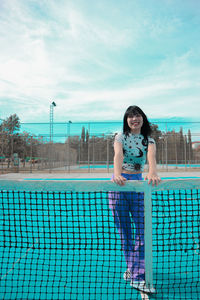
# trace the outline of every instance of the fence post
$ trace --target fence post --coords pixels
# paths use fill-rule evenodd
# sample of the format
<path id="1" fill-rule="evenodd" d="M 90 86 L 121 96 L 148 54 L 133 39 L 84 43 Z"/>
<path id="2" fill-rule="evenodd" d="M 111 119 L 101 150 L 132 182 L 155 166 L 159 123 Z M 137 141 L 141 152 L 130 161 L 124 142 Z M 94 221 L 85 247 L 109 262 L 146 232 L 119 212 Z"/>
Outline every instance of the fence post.
<path id="1" fill-rule="evenodd" d="M 32 163 L 33 149 L 33 138 L 31 135 L 30 144 L 30 163 L 31 161 L 30 166 L 30 173 L 32 173 Z"/>
<path id="2" fill-rule="evenodd" d="M 67 125 L 67 129 L 68 143 L 67 144 L 68 148 L 66 149 L 68 149 L 67 153 L 68 161 L 68 171 L 70 174 L 70 127 L 71 121 L 69 121 Z"/>
<path id="3" fill-rule="evenodd" d="M 94 170 L 95 156 L 94 146 L 95 144 L 95 136 L 93 136 L 92 143 L 92 160 L 93 170 Z"/>
<path id="4" fill-rule="evenodd" d="M 174 130 L 174 139 L 175 151 L 175 155 L 176 169 L 177 169 L 178 160 L 177 151 L 177 144 L 176 133 Z"/>
<path id="5" fill-rule="evenodd" d="M 167 122 L 166 124 L 166 128 L 165 143 L 165 147 L 166 147 L 165 151 L 166 157 L 165 156 L 166 162 L 166 169 L 168 172 L 168 142 L 167 127 Z"/>
<path id="6" fill-rule="evenodd" d="M 88 174 L 90 171 L 90 123 L 88 123 L 88 144 L 87 142 L 88 148 Z"/>
<path id="7" fill-rule="evenodd" d="M 107 171 L 109 174 L 109 136 L 107 136 Z"/>
<path id="8" fill-rule="evenodd" d="M 185 134 L 184 141 L 184 154 L 185 166 L 185 170 L 187 170 L 187 138 Z"/>

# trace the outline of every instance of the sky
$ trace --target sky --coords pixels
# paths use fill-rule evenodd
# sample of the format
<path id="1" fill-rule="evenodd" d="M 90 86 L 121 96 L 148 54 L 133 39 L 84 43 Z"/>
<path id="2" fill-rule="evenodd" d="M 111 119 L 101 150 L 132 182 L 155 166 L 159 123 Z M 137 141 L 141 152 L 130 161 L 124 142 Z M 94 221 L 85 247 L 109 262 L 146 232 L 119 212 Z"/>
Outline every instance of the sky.
<path id="1" fill-rule="evenodd" d="M 5 119 L 11 114 L 16 113 L 22 122 L 48 122 L 50 104 L 54 101 L 57 105 L 54 109 L 54 122 L 64 122 L 70 120 L 74 122 L 87 121 L 121 120 L 126 109 L 130 105 L 137 105 L 141 107 L 149 118 L 199 120 L 200 108 L 200 0 L 192 0 L 75 0 L 0 0 L 0 118 Z"/>

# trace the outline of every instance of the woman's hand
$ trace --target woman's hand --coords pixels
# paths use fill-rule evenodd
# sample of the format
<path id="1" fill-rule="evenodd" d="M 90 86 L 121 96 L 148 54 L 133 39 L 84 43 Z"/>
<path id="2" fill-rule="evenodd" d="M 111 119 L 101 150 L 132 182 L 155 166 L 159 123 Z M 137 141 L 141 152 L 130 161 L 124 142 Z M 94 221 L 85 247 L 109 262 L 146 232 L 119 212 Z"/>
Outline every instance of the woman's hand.
<path id="1" fill-rule="evenodd" d="M 145 178 L 145 180 L 148 180 L 148 184 L 152 183 L 153 187 L 156 183 L 157 186 L 161 181 L 161 180 L 159 176 L 158 177 L 157 173 L 148 173 Z"/>
<path id="2" fill-rule="evenodd" d="M 118 175 L 116 176 L 114 175 L 113 179 L 112 177 L 112 182 L 114 182 L 121 186 L 123 186 L 125 184 L 126 178 L 125 179 L 122 175 Z"/>

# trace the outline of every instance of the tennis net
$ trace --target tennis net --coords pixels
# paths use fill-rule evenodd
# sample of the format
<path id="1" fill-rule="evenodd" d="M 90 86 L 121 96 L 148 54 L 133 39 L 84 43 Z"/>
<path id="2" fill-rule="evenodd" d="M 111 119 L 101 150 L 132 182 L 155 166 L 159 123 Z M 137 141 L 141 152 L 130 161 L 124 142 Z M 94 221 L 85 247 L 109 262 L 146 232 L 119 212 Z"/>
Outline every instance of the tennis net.
<path id="1" fill-rule="evenodd" d="M 120 187 L 110 181 L 12 181 L 0 180 L 0 262 L 1 282 L 0 299 L 116 299 L 142 299 L 144 293 L 130 285 L 130 281 L 123 278 L 123 273 L 127 269 L 126 260 L 130 240 L 125 240 L 123 234 L 119 235 L 120 228 L 124 230 L 129 227 L 119 223 L 116 214 L 117 199 L 130 204 L 134 200 L 134 208 L 139 215 L 144 198 L 144 221 L 141 217 L 130 224 L 135 253 L 137 246 L 138 229 L 140 237 L 139 244 L 141 257 L 137 275 L 141 275 L 141 270 L 145 268 L 145 285 L 150 291 L 145 299 L 200 299 L 200 293 L 199 275 L 200 259 L 199 245 L 200 239 L 200 179 L 184 180 L 165 180 L 157 187 L 153 187 L 145 181 L 128 181 L 124 187 Z M 138 261 L 138 257 L 133 252 L 133 260 Z M 139 227 L 135 225 L 138 221 Z"/>

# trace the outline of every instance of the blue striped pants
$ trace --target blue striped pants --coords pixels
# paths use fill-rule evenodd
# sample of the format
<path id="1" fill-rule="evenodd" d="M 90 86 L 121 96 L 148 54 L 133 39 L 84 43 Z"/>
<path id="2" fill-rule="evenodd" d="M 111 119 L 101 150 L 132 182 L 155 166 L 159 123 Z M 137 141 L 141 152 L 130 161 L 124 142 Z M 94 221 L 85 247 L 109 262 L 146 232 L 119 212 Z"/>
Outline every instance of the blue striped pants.
<path id="1" fill-rule="evenodd" d="M 131 280 L 138 281 L 145 280 L 145 274 L 144 251 L 144 193 L 128 192 L 109 192 L 109 206 L 112 212 L 115 224 L 120 236 L 122 247 L 124 254 L 127 266 L 131 273 Z M 142 180 L 142 174 L 130 174 L 122 173 L 122 176 L 129 180 Z"/>

